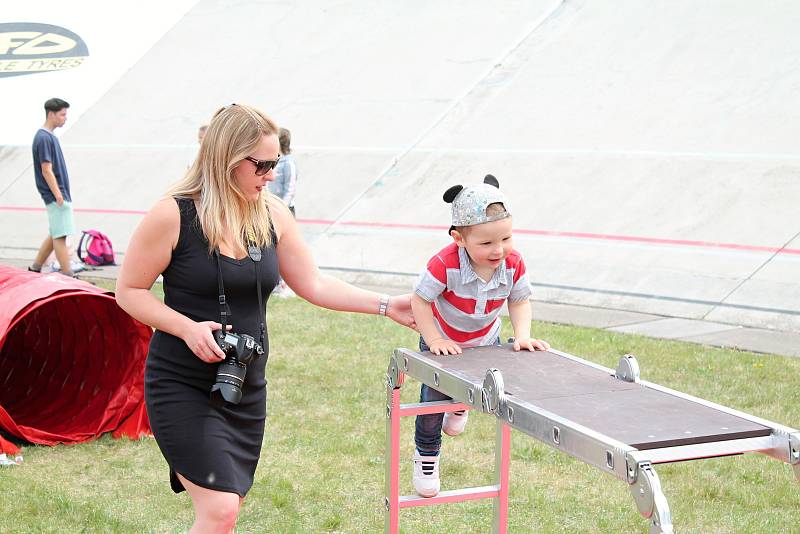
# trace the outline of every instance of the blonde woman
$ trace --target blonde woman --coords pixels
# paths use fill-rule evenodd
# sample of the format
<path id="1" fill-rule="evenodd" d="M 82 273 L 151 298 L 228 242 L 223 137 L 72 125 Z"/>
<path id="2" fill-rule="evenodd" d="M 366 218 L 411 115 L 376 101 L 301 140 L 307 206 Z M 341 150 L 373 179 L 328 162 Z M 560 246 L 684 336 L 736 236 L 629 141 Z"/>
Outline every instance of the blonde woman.
<path id="1" fill-rule="evenodd" d="M 300 297 L 316 305 L 336 310 L 386 315 L 401 324 L 413 327 L 409 295 L 394 298 L 367 291 L 320 273 L 287 206 L 265 190 L 279 157 L 278 126 L 265 115 L 252 107 L 234 104 L 217 111 L 209 125 L 197 158 L 184 177 L 142 220 L 129 244 L 117 284 L 117 301 L 129 314 L 156 329 L 150 345 L 145 376 L 146 403 L 153 433 L 170 469 L 170 482 L 174 492 L 188 491 L 194 505 L 195 521 L 190 532 L 232 532 L 242 500 L 251 486 L 262 443 L 266 413 L 266 389 L 265 368 L 269 345 L 264 325 L 263 304 L 281 276 Z M 149 292 L 154 282 L 163 273 L 165 299 L 163 304 Z M 224 322 L 231 336 L 219 336 Z M 247 363 L 244 370 L 235 361 Z"/>

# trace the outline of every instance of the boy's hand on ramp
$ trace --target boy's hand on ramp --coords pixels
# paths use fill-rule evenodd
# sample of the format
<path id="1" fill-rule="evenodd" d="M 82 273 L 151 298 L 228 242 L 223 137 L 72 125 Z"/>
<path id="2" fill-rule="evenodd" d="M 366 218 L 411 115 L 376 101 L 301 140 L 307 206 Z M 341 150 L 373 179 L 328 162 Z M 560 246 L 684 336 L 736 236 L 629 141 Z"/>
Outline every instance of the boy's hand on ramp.
<path id="1" fill-rule="evenodd" d="M 543 340 L 527 338 L 519 338 L 514 340 L 513 347 L 515 351 L 520 351 L 521 349 L 525 349 L 531 351 L 539 350 L 540 351 L 546 351 L 550 349 L 549 343 Z"/>
<path id="2" fill-rule="evenodd" d="M 455 342 L 449 339 L 441 338 L 436 340 L 435 340 L 430 344 L 429 348 L 432 353 L 439 355 L 459 355 L 463 352 L 460 346 Z"/>

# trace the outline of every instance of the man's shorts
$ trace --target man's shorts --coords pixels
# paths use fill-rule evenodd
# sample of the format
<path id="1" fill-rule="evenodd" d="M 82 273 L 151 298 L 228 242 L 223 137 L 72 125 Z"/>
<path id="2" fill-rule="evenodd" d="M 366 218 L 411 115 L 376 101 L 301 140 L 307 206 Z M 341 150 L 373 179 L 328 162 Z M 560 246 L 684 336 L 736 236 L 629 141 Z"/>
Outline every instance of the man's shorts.
<path id="1" fill-rule="evenodd" d="M 54 238 L 59 238 L 71 235 L 75 233 L 72 208 L 71 203 L 66 201 L 60 206 L 55 202 L 47 204 L 46 207 L 48 216 L 50 237 Z"/>

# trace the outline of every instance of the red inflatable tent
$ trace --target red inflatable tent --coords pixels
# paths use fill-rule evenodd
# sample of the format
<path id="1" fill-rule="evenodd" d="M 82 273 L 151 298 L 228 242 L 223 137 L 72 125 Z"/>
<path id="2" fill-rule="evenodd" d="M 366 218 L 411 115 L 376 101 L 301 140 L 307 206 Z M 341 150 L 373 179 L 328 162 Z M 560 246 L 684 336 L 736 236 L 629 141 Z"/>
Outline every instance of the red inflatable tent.
<path id="1" fill-rule="evenodd" d="M 48 445 L 77 443 L 91 440 L 106 432 L 113 432 L 115 437 L 125 436 L 137 438 L 150 432 L 143 399 L 143 372 L 151 331 L 149 327 L 133 319 L 117 306 L 113 293 L 56 273 L 43 275 L 0 265 L 0 429 L 10 435 L 32 443 Z M 0 437 L 0 452 L 13 454 L 18 451 L 17 447 Z"/>

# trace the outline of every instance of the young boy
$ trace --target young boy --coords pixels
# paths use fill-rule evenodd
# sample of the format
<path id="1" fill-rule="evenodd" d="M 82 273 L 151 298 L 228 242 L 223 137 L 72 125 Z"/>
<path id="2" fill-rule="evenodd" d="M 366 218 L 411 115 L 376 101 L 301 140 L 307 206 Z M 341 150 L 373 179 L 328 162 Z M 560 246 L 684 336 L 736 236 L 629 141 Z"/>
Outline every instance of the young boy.
<path id="1" fill-rule="evenodd" d="M 438 355 L 458 355 L 466 347 L 500 344 L 500 309 L 506 301 L 515 338 L 513 350 L 548 350 L 551 346 L 545 341 L 531 338 L 531 308 L 529 300 L 531 290 L 524 262 L 519 252 L 513 249 L 511 211 L 499 188 L 499 182 L 491 175 L 487 175 L 482 184 L 471 186 L 453 186 L 444 193 L 444 201 L 452 204 L 452 223 L 450 234 L 454 241 L 429 260 L 426 271 L 421 275 L 412 298 L 412 308 L 421 337 L 420 350 L 428 350 Z M 464 431 L 468 413 L 462 412 L 424 415 L 416 417 L 413 484 L 417 493 L 424 497 L 434 497 L 440 490 L 439 457 L 442 430 L 453 437 Z M 451 398 L 423 383 L 419 402 L 431 402 Z"/>

